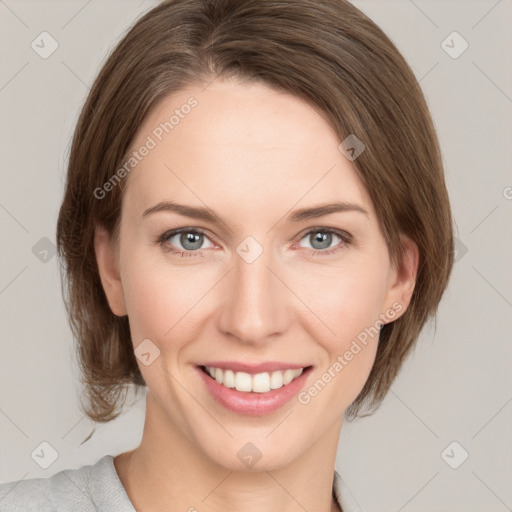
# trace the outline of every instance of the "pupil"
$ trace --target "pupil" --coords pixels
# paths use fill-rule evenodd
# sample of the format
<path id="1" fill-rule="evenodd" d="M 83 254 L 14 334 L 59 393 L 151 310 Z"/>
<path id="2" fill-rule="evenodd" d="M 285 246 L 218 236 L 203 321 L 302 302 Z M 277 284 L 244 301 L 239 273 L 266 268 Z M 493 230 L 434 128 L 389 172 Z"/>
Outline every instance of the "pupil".
<path id="1" fill-rule="evenodd" d="M 330 233 L 320 232 L 316 232 L 314 236 L 314 243 L 318 242 L 320 242 L 320 247 L 314 247 L 316 246 L 313 244 L 311 245 L 315 248 L 322 249 L 329 247 L 331 241 L 330 239 L 332 235 Z"/>
<path id="2" fill-rule="evenodd" d="M 189 232 L 187 233 L 182 233 L 180 242 L 186 250 L 187 249 L 194 250 L 194 249 L 198 249 L 201 245 L 198 241 L 202 235 L 197 233 Z M 194 244 L 198 244 L 198 245 L 199 246 L 194 246 Z M 187 245 L 192 243 L 192 246 Z"/>

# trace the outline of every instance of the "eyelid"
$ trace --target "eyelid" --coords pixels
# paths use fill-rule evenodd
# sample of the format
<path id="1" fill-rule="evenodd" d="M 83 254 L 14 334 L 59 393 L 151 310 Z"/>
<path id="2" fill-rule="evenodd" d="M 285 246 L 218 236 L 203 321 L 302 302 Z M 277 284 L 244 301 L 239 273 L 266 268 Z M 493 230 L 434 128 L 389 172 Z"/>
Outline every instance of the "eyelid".
<path id="1" fill-rule="evenodd" d="M 296 242 L 298 243 L 307 236 L 316 232 L 323 232 L 332 233 L 339 237 L 342 241 L 333 247 L 319 250 L 312 248 L 304 248 L 310 253 L 318 256 L 331 254 L 347 246 L 355 244 L 353 236 L 348 232 L 342 229 L 325 226 L 313 226 L 304 231 L 295 238 Z M 171 248 L 165 244 L 171 238 L 184 232 L 191 232 L 202 235 L 209 240 L 214 245 L 219 245 L 211 235 L 205 229 L 193 227 L 181 227 L 164 232 L 157 240 L 156 243 L 162 246 L 168 252 L 176 254 L 181 254 L 186 253 L 192 256 L 195 254 L 199 255 L 204 251 L 212 248 L 199 249 L 192 251 L 188 251 L 181 249 Z"/>
<path id="2" fill-rule="evenodd" d="M 336 235 L 342 239 L 346 243 L 355 243 L 352 234 L 344 230 L 338 228 L 334 228 L 326 226 L 316 226 L 309 228 L 298 236 L 296 240 L 300 241 L 306 236 L 316 232 L 327 232 L 332 233 Z M 319 249 L 317 252 L 321 252 Z"/>
<path id="3" fill-rule="evenodd" d="M 189 227 L 182 227 L 165 231 L 162 235 L 158 237 L 156 243 L 163 245 L 170 239 L 184 232 L 191 232 L 202 235 L 209 240 L 214 246 L 219 245 L 215 240 L 215 238 L 210 235 L 207 230 L 201 228 Z M 199 249 L 195 251 L 184 251 L 181 249 L 176 249 L 176 252 L 182 251 L 191 253 L 198 253 L 211 248 L 207 248 L 205 249 Z M 173 250 L 169 249 L 171 252 Z"/>

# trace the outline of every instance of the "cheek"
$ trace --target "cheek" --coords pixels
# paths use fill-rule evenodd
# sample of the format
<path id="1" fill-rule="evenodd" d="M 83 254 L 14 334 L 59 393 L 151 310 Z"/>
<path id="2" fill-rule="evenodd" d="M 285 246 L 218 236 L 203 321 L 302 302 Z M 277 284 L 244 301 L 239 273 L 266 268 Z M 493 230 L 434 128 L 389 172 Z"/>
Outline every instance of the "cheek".
<path id="1" fill-rule="evenodd" d="M 386 293 L 387 279 L 387 267 L 377 262 L 367 259 L 353 264 L 315 274 L 313 287 L 311 280 L 302 283 L 306 303 L 315 315 L 314 323 L 318 325 L 315 338 L 325 342 L 329 351 L 335 350 L 342 350 L 355 337 L 366 328 L 373 326 L 379 318 Z"/>
<path id="2" fill-rule="evenodd" d="M 176 348 L 177 344 L 184 344 L 193 334 L 194 318 L 201 308 L 197 307 L 200 299 L 206 295 L 211 286 L 206 275 L 202 279 L 199 265 L 195 271 L 185 266 L 173 266 L 157 248 L 134 249 L 124 261 L 123 287 L 133 340 L 135 345 L 146 338 L 151 339 L 162 351 L 169 346 Z"/>
<path id="3" fill-rule="evenodd" d="M 312 338 L 324 348 L 328 357 L 327 366 L 321 369 L 320 379 L 324 382 L 334 382 L 331 390 L 336 396 L 335 402 L 344 409 L 353 402 L 366 382 L 374 362 L 378 344 L 380 326 L 378 322 L 386 292 L 388 267 L 382 261 L 386 262 L 385 258 L 367 259 L 369 258 L 321 274 L 317 273 L 314 280 L 315 286 L 301 287 L 309 290 L 305 302 L 315 314 L 302 317 L 310 319 L 304 325 L 309 331 Z"/>
<path id="4" fill-rule="evenodd" d="M 145 365 L 138 361 L 139 368 L 149 389 L 158 396 L 162 393 L 173 392 L 169 382 L 168 371 L 173 375 L 180 371 L 180 359 L 189 342 L 197 337 L 200 326 L 197 316 L 201 308 L 194 307 L 208 290 L 201 291 L 191 283 L 198 279 L 189 272 L 170 270 L 168 265 L 133 254 L 126 266 L 126 278 L 123 284 L 133 346 L 138 346 L 144 339 L 149 339 L 159 349 L 159 356 L 149 365 Z"/>

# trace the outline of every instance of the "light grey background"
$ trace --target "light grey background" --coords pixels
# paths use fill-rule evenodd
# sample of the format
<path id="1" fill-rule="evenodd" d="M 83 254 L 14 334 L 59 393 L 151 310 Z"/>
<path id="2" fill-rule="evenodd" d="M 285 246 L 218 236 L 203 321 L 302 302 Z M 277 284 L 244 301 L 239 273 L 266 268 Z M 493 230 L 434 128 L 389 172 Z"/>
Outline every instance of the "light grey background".
<path id="1" fill-rule="evenodd" d="M 405 0 L 358 0 L 353 2 L 373 19 L 398 46 L 421 81 L 439 133 L 457 231 L 458 259 L 448 289 L 439 308 L 437 330 L 432 323 L 423 330 L 418 345 L 377 414 L 343 426 L 336 466 L 360 503 L 369 511 L 382 512 L 444 511 L 497 512 L 512 510 L 512 425 L 511 344 L 512 292 L 511 252 L 512 172 L 512 70 L 512 0 L 435 1 Z M 55 1 L 0 0 L 0 139 L 2 144 L 0 174 L 0 337 L 0 482 L 51 475 L 61 470 L 91 464 L 107 453 L 114 455 L 135 447 L 141 439 L 144 415 L 144 394 L 124 416 L 108 424 L 99 425 L 92 439 L 80 445 L 94 426 L 78 410 L 79 374 L 72 360 L 72 336 L 66 320 L 55 255 L 44 253 L 55 241 L 55 227 L 61 198 L 71 136 L 82 102 L 108 53 L 140 14 L 157 2 L 81 0 Z M 60 46 L 51 56 L 44 60 L 30 46 L 43 30 L 49 32 Z M 30 455 L 47 441 L 59 455 L 47 469 L 41 468 Z M 445 51 L 447 43 L 457 52 L 463 41 L 446 37 L 456 30 L 470 46 L 456 59 Z M 457 464 L 465 451 L 469 457 L 455 470 L 447 464 Z M 459 444 L 444 451 L 454 440 Z"/>

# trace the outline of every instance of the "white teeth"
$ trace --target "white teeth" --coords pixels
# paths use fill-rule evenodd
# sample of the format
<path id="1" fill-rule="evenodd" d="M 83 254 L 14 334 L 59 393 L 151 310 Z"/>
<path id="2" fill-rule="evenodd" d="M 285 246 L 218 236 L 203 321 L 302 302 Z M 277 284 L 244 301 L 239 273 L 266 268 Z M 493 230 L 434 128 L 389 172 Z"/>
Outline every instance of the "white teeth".
<path id="1" fill-rule="evenodd" d="M 270 381 L 270 377 L 268 373 L 261 373 L 253 376 L 252 381 L 252 388 L 256 391 L 261 393 L 263 392 L 267 392 L 271 390 Z"/>
<path id="2" fill-rule="evenodd" d="M 207 373 L 219 383 L 229 388 L 234 388 L 242 392 L 249 392 L 264 393 L 274 389 L 278 389 L 288 384 L 303 373 L 303 368 L 297 369 L 288 369 L 284 371 L 274 371 L 270 373 L 266 372 L 253 375 L 245 372 L 234 372 L 231 370 L 225 370 L 206 366 Z"/>
<path id="3" fill-rule="evenodd" d="M 271 376 L 270 379 L 270 388 L 273 389 L 277 389 L 283 386 L 283 377 L 281 372 L 279 371 L 274 371 Z"/>
<path id="4" fill-rule="evenodd" d="M 235 372 L 235 388 L 239 391 L 250 392 L 252 389 L 252 379 L 250 374 L 243 372 Z"/>
<path id="5" fill-rule="evenodd" d="M 233 371 L 231 370 L 227 370 L 223 372 L 223 379 L 222 384 L 229 388 L 234 388 L 235 386 L 235 375 Z"/>
<path id="6" fill-rule="evenodd" d="M 295 376 L 295 371 L 291 369 L 287 369 L 284 373 L 283 378 L 283 384 L 285 385 L 292 381 Z"/>

